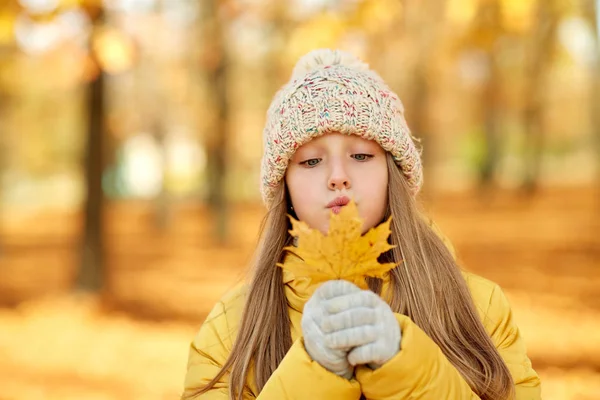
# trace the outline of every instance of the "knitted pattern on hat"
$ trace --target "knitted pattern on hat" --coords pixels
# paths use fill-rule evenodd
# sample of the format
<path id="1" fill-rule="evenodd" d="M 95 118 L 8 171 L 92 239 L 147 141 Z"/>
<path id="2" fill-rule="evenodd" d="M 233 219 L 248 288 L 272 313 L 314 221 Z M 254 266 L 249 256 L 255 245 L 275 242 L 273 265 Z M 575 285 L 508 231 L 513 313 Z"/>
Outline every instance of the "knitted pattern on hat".
<path id="1" fill-rule="evenodd" d="M 324 49 L 311 52 L 301 58 L 294 69 L 291 80 L 282 87 L 273 99 L 267 113 L 267 119 L 263 134 L 264 151 L 261 167 L 261 193 L 265 205 L 270 208 L 276 188 L 284 177 L 290 159 L 298 148 L 312 139 L 330 132 L 353 134 L 365 139 L 374 140 L 385 150 L 391 153 L 405 176 L 413 194 L 417 194 L 422 184 L 423 177 L 420 156 L 404 117 L 404 108 L 398 97 L 374 71 L 370 70 L 366 64 L 346 52 Z"/>

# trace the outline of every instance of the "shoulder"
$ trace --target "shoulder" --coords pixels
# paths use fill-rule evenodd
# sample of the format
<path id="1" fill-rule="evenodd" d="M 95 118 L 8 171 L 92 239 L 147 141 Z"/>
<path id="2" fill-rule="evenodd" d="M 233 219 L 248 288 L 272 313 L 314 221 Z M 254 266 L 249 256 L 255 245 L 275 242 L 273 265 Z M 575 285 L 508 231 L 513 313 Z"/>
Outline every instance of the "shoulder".
<path id="1" fill-rule="evenodd" d="M 485 329 L 509 369 L 516 387 L 517 398 L 540 399 L 540 381 L 527 355 L 526 347 L 512 313 L 508 299 L 499 285 L 489 280 L 471 273 L 463 272 L 464 277 L 471 292 L 475 304 Z"/>
<path id="2" fill-rule="evenodd" d="M 497 302 L 499 296 L 504 296 L 500 287 L 497 283 L 470 272 L 465 271 L 461 271 L 469 289 L 476 308 L 481 318 L 485 324 L 485 320 L 491 310 L 492 305 Z"/>
<path id="3" fill-rule="evenodd" d="M 238 284 L 230 290 L 217 302 L 209 313 L 201 327 L 195 340 L 195 345 L 202 346 L 210 345 L 214 340 L 231 347 L 238 329 L 245 303 L 247 294 L 247 284 Z"/>
<path id="4" fill-rule="evenodd" d="M 484 326 L 490 335 L 494 336 L 499 327 L 503 326 L 512 321 L 512 314 L 510 305 L 502 289 L 497 283 L 472 273 L 461 271 L 470 290 L 473 301 Z"/>
<path id="5" fill-rule="evenodd" d="M 234 287 L 223 295 L 219 302 L 222 306 L 224 312 L 231 316 L 238 314 L 241 314 L 246 301 L 248 290 L 248 285 L 245 283 L 239 283 Z"/>
<path id="6" fill-rule="evenodd" d="M 490 300 L 498 285 L 492 281 L 470 272 L 462 271 L 461 272 L 471 293 L 472 298 L 478 311 L 482 317 L 487 313 Z"/>

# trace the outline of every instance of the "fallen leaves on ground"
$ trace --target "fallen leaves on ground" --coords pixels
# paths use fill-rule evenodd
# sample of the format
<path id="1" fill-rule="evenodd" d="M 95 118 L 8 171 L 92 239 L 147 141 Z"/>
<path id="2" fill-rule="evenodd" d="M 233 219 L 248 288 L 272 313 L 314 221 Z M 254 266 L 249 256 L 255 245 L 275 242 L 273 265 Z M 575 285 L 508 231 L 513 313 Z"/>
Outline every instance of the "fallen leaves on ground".
<path id="1" fill-rule="evenodd" d="M 100 310 L 98 298 L 85 296 L 70 296 L 26 303 L 15 310 L 0 309 L 0 353 L 2 357 L 0 364 L 0 400 L 16 399 L 64 400 L 77 399 L 178 399 L 182 390 L 189 345 L 198 326 L 177 322 L 152 322 L 136 320 L 124 315 L 106 313 Z"/>
<path id="2" fill-rule="evenodd" d="M 1 400 L 157 400 L 178 399 L 182 389 L 186 367 L 189 344 L 200 325 L 181 322 L 154 322 L 138 320 L 124 315 L 102 312 L 95 297 L 72 296 L 29 302 L 16 309 L 0 309 L 0 374 Z M 580 310 L 563 308 L 557 314 L 550 299 L 545 299 L 527 312 L 515 315 L 528 334 L 525 338 L 531 355 L 537 358 L 546 356 L 549 348 L 559 352 L 556 357 L 563 357 L 569 352 L 581 355 L 585 351 L 588 357 L 600 357 L 599 341 L 593 337 L 569 339 L 573 329 L 572 325 L 560 323 L 565 319 L 577 321 Z M 592 367 L 564 368 L 548 367 L 537 369 L 541 377 L 544 400 L 597 400 L 600 393 L 600 373 Z M 522 295 L 508 292 L 515 309 L 528 310 L 532 303 Z M 587 332 L 600 332 L 600 315 L 589 310 Z M 537 319 L 528 321 L 532 314 L 538 314 Z M 546 335 L 550 327 L 554 335 Z"/>

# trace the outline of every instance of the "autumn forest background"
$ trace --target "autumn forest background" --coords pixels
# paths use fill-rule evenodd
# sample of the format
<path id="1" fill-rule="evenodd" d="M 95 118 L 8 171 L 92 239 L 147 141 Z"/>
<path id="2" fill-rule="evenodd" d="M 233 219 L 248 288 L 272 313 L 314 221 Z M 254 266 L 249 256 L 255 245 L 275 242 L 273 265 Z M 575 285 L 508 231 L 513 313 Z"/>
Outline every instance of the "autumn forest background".
<path id="1" fill-rule="evenodd" d="M 544 400 L 600 400 L 600 69 L 600 0 L 0 0 L 0 399 L 177 399 L 182 389 L 189 343 L 216 299 L 245 276 L 264 211 L 258 189 L 264 115 L 274 92 L 286 81 L 297 58 L 314 48 L 337 47 L 356 53 L 378 71 L 403 100 L 409 125 L 424 146 L 425 184 L 421 199 L 424 207 L 456 247 L 461 265 L 502 285 L 509 297 L 534 366 L 542 377 Z"/>

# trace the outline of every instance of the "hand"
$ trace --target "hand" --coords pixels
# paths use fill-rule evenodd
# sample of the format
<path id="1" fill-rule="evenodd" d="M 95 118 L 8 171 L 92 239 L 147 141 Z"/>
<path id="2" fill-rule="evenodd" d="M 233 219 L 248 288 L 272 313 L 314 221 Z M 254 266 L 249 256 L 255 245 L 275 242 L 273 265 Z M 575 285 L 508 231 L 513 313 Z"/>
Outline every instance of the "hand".
<path id="1" fill-rule="evenodd" d="M 324 302 L 325 313 L 329 316 L 323 322 L 323 331 L 330 332 L 326 339 L 329 347 L 335 349 L 343 349 L 352 348 L 348 355 L 348 361 L 352 366 L 366 364 L 373 369 L 378 368 L 398 353 L 400 349 L 401 332 L 397 321 L 389 305 L 376 294 L 367 290 L 353 291 L 349 294 L 335 297 Z"/>
<path id="2" fill-rule="evenodd" d="M 301 324 L 304 338 L 305 347 L 311 358 L 328 370 L 342 377 L 349 379 L 353 376 L 354 367 L 349 364 L 348 359 L 348 352 L 352 346 L 338 346 L 334 349 L 329 345 L 330 341 L 329 339 L 333 332 L 336 323 L 330 320 L 340 318 L 330 315 L 325 308 L 325 304 L 330 301 L 340 298 L 344 298 L 354 293 L 360 293 L 361 291 L 357 286 L 349 282 L 340 280 L 334 280 L 325 283 L 319 287 L 305 305 L 304 307 Z"/>

